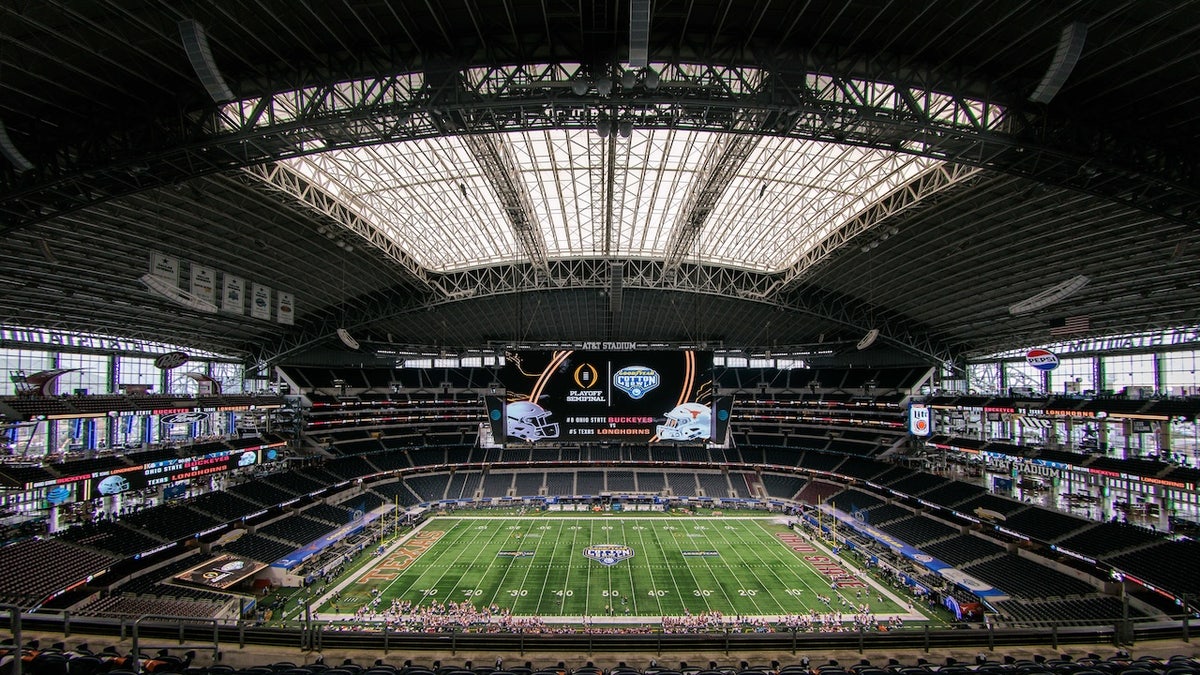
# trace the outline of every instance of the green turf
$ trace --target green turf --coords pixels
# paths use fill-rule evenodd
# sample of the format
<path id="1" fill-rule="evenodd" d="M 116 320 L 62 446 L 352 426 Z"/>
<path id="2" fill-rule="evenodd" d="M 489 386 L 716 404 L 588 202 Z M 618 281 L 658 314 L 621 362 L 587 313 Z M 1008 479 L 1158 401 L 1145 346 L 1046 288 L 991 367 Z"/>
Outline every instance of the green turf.
<path id="1" fill-rule="evenodd" d="M 830 609 L 817 595 L 832 596 L 834 608 L 849 615 L 855 610 L 841 606 L 841 596 L 856 605 L 868 602 L 873 613 L 883 616 L 907 611 L 887 597 L 881 604 L 878 590 L 863 590 L 861 599 L 855 596 L 858 589 L 831 590 L 830 581 L 776 536 L 789 530 L 769 518 L 693 517 L 655 519 L 610 515 L 603 516 L 483 518 L 437 517 L 428 522 L 415 540 L 388 556 L 381 557 L 365 577 L 359 577 L 344 588 L 337 611 L 350 612 L 369 598 L 371 589 L 379 589 L 386 607 L 394 597 L 417 604 L 470 600 L 477 608 L 493 604 L 510 609 L 514 615 L 603 617 L 607 615 L 656 618 L 717 610 L 727 616 L 802 613 L 814 609 L 822 613 Z M 601 544 L 625 545 L 633 549 L 633 556 L 608 566 L 584 557 L 585 547 Z M 505 557 L 500 551 L 533 551 L 529 557 Z M 716 551 L 716 556 L 684 556 L 683 551 Z M 436 542 L 419 552 L 419 542 L 428 542 L 439 532 Z M 320 611 L 335 612 L 329 602 Z"/>

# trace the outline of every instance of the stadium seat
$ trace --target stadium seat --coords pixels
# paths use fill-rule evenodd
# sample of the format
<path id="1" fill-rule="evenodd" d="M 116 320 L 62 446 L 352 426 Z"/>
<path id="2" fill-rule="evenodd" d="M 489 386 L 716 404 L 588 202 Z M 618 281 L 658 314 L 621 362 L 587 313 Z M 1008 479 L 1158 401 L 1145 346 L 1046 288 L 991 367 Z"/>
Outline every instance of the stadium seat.
<path id="1" fill-rule="evenodd" d="M 68 671 L 68 660 L 66 656 L 60 653 L 41 652 L 29 662 L 28 670 L 31 675 L 67 675 Z"/>
<path id="2" fill-rule="evenodd" d="M 94 675 L 102 670 L 103 664 L 99 658 L 94 656 L 84 655 L 86 656 L 79 656 L 69 660 L 67 669 L 68 675 Z"/>

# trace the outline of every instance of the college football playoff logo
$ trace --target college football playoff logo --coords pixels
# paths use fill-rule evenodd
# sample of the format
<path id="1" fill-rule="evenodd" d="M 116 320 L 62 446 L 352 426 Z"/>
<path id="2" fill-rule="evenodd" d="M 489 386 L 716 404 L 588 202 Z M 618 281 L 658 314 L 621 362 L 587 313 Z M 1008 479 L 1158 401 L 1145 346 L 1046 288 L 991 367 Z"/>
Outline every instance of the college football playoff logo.
<path id="1" fill-rule="evenodd" d="M 623 545 L 601 544 L 603 545 L 593 545 L 585 548 L 584 555 L 588 558 L 607 566 L 611 566 L 623 560 L 633 557 L 634 553 L 633 549 L 627 546 Z"/>

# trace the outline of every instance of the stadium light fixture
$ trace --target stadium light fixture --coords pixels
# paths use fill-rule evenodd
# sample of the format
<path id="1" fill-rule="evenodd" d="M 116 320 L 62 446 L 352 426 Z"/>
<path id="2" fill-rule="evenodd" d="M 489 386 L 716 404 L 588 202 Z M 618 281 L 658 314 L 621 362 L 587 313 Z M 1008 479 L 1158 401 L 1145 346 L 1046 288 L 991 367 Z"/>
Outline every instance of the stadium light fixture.
<path id="1" fill-rule="evenodd" d="M 2 155 L 10 162 L 17 173 L 23 173 L 33 169 L 34 165 L 16 148 L 9 135 L 2 121 L 0 121 L 0 155 Z"/>
<path id="2" fill-rule="evenodd" d="M 1049 67 L 1035 90 L 1027 99 L 1032 102 L 1046 104 L 1050 102 L 1063 86 L 1075 67 L 1081 55 L 1087 33 L 1087 23 L 1076 21 L 1065 27 L 1062 31 L 1056 51 Z"/>
<path id="3" fill-rule="evenodd" d="M 648 91 L 654 91 L 658 89 L 661 81 L 660 74 L 652 68 L 647 68 L 644 79 L 644 83 Z"/>
<path id="4" fill-rule="evenodd" d="M 1086 275 L 1078 275 L 1074 277 L 1045 290 L 1031 297 L 1012 305 L 1008 309 L 1010 314 L 1015 315 L 1027 314 L 1057 303 L 1081 290 L 1090 281 Z"/>
<path id="5" fill-rule="evenodd" d="M 140 277 L 140 281 L 153 293 L 184 307 L 199 312 L 213 314 L 218 313 L 218 308 L 214 303 L 176 286 L 169 281 L 150 272 Z"/>
<path id="6" fill-rule="evenodd" d="M 184 49 L 192 66 L 211 98 L 218 103 L 234 100 L 236 98 L 220 72 L 213 57 L 205 29 L 199 22 L 193 19 L 179 21 L 178 26 Z"/>
<path id="7" fill-rule="evenodd" d="M 630 65 L 636 68 L 644 67 L 648 64 L 649 52 L 649 33 L 651 17 L 651 0 L 631 0 L 630 7 L 629 59 Z"/>

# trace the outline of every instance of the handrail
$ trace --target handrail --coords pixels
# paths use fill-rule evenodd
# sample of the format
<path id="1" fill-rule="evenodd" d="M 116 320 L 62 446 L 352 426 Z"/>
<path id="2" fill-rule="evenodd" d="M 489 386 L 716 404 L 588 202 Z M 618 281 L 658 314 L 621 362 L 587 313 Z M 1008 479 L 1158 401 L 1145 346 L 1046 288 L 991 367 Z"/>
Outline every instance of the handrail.
<path id="1" fill-rule="evenodd" d="M 636 634 L 602 633 L 535 634 L 539 647 L 554 651 L 579 650 L 606 652 L 626 650 L 650 652 L 734 650 L 787 651 L 836 647 L 845 650 L 973 648 L 994 650 L 998 646 L 1033 645 L 1056 645 L 1060 643 L 1129 644 L 1139 640 L 1181 638 L 1185 635 L 1182 621 L 1146 621 L 1126 626 L 1120 619 L 1088 626 L 1028 629 L 994 628 L 987 630 L 964 630 L 908 629 L 883 633 L 726 633 L 717 641 L 712 633 L 678 634 Z M 159 619 L 182 639 L 212 639 L 215 648 L 221 642 L 265 646 L 300 646 L 312 649 L 314 635 L 305 631 L 320 630 L 320 645 L 326 649 L 389 650 L 427 651 L 436 650 L 523 652 L 532 634 L 509 634 L 461 632 L 427 633 L 339 630 L 360 627 L 356 622 L 323 621 L 284 627 L 247 627 L 244 622 L 145 614 L 133 623 L 135 666 L 140 657 L 141 621 Z M 67 628 L 62 615 L 12 613 L 13 606 L 1 606 L 10 610 L 14 636 L 19 639 L 21 627 L 34 627 L 41 632 L 64 632 Z M 71 616 L 70 633 L 121 636 L 125 621 Z"/>
<path id="2" fill-rule="evenodd" d="M 8 610 L 9 614 L 9 620 L 14 642 L 14 655 L 11 675 L 22 675 L 22 668 L 23 664 L 22 653 L 23 646 L 22 629 L 22 611 L 19 606 L 10 604 L 0 605 L 0 610 Z"/>
<path id="3" fill-rule="evenodd" d="M 180 617 L 171 615 L 147 614 L 138 617 L 132 624 L 131 639 L 132 662 L 130 669 L 135 673 L 139 672 L 139 664 L 141 656 L 139 642 L 139 628 L 143 620 L 150 619 L 167 619 L 177 623 L 181 645 L 184 638 L 186 623 L 211 623 L 213 629 L 212 638 L 214 654 L 219 651 L 220 637 L 220 620 L 213 618 Z"/>

